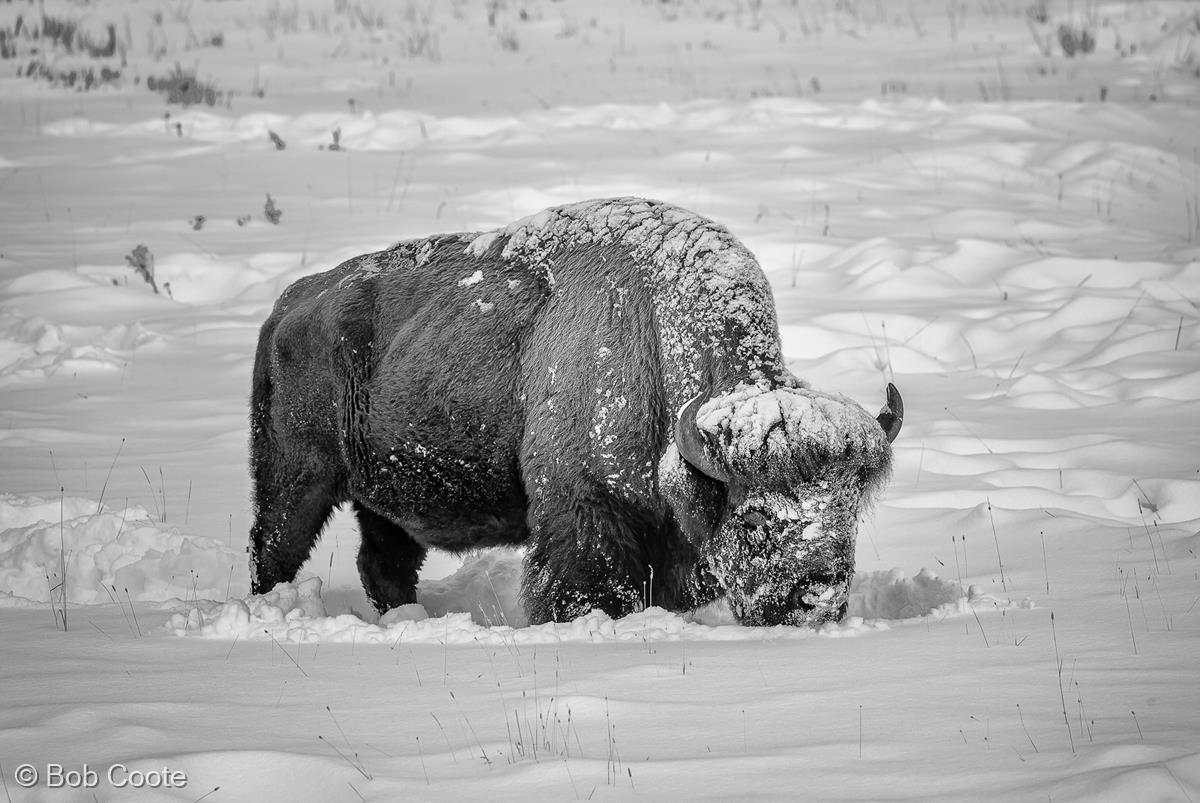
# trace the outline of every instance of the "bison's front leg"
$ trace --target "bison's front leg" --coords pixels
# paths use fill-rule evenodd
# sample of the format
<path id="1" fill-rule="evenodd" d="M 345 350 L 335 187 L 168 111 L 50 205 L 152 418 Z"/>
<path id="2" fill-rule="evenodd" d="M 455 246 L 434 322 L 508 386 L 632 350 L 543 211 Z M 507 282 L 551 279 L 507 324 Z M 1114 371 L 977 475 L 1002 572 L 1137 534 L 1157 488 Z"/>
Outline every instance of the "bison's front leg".
<path id="1" fill-rule="evenodd" d="M 544 486 L 532 494 L 529 519 L 530 537 L 525 559 L 522 593 L 526 612 L 531 623 L 571 620 L 598 608 L 615 618 L 637 610 L 646 592 L 642 585 L 649 570 L 639 546 L 641 540 L 638 526 L 621 506 L 602 493 L 581 493 L 579 489 Z"/>

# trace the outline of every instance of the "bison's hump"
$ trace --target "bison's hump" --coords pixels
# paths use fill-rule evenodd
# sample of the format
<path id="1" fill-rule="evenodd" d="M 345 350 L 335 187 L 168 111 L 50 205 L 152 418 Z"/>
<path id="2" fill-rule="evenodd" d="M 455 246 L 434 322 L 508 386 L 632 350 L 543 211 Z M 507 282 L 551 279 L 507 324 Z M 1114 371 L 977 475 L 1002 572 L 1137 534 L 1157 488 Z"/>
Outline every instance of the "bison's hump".
<path id="1" fill-rule="evenodd" d="M 463 252 L 480 259 L 495 257 L 523 268 L 553 290 L 573 281 L 564 271 L 563 253 L 579 248 L 608 249 L 624 255 L 634 270 L 637 288 L 645 288 L 652 296 L 667 376 L 672 386 L 691 396 L 702 383 L 697 355 L 701 350 L 743 373 L 758 371 L 773 373 L 782 362 L 772 294 L 766 277 L 751 252 L 724 227 L 706 217 L 661 201 L 635 197 L 592 199 L 547 209 L 490 232 L 474 236 Z M 590 265 L 588 270 L 601 270 L 601 265 Z"/>
<path id="2" fill-rule="evenodd" d="M 536 264 L 544 262 L 553 251 L 578 244 L 623 245 L 648 265 L 660 267 L 695 264 L 706 255 L 718 255 L 722 258 L 713 262 L 711 280 L 717 288 L 739 280 L 761 280 L 761 272 L 753 258 L 725 228 L 701 215 L 661 201 L 636 197 L 594 199 L 545 209 L 495 230 L 474 236 L 464 252 L 480 258 L 499 240 L 503 242 L 502 258 Z"/>

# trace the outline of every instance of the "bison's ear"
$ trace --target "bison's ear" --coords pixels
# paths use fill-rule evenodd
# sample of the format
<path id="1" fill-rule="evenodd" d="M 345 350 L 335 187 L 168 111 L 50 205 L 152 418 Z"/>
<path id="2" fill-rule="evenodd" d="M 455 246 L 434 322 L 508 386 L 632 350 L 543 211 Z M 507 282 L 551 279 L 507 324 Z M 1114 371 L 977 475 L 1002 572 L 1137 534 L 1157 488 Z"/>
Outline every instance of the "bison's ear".
<path id="1" fill-rule="evenodd" d="M 893 442 L 901 430 L 904 414 L 904 407 L 903 400 L 898 390 L 892 383 L 888 383 L 886 390 L 886 403 L 877 416 L 877 420 L 884 431 L 889 442 Z"/>

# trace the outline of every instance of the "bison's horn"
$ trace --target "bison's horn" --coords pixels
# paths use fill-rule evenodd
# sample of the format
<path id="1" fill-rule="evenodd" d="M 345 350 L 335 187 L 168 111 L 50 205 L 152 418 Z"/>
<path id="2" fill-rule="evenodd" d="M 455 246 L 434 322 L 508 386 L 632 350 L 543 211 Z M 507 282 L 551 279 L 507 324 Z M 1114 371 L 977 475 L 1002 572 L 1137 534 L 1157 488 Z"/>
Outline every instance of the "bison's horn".
<path id="1" fill-rule="evenodd" d="M 894 441 L 901 430 L 904 414 L 903 400 L 898 390 L 892 383 L 888 383 L 886 390 L 886 403 L 878 415 L 877 420 L 885 432 L 889 442 Z"/>
<path id="2" fill-rule="evenodd" d="M 705 400 L 701 393 L 691 400 L 680 413 L 675 427 L 675 440 L 676 448 L 685 461 L 704 474 L 720 482 L 728 482 L 730 475 L 710 458 L 696 423 L 696 414 L 699 407 Z"/>

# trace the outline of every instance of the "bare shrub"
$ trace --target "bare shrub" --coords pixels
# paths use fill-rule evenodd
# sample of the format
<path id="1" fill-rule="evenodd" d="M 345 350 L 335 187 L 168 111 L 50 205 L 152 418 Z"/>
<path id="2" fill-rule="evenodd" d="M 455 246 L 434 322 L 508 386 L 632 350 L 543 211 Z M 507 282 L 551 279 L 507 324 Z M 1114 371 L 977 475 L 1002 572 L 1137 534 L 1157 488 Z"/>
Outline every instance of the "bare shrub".
<path id="1" fill-rule="evenodd" d="M 152 254 L 144 244 L 139 244 L 130 254 L 126 255 L 125 259 L 132 269 L 150 285 L 156 295 L 160 293 L 155 279 L 154 258 Z"/>
<path id="2" fill-rule="evenodd" d="M 147 88 L 165 95 L 167 102 L 171 104 L 192 105 L 205 104 L 213 107 L 225 94 L 217 89 L 213 84 L 199 80 L 193 72 L 185 70 L 177 63 L 172 71 L 163 77 L 151 77 L 147 79 Z"/>

